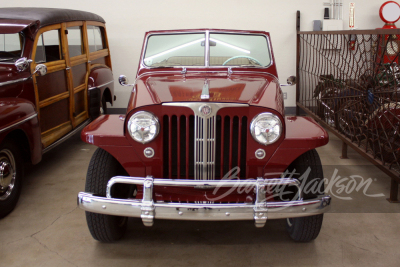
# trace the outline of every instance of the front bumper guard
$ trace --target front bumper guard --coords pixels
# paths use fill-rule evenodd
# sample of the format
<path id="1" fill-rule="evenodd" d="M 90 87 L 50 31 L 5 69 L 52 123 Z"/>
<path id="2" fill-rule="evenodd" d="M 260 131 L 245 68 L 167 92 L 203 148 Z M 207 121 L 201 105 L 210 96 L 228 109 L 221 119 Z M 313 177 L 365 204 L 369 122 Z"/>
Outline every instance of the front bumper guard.
<path id="1" fill-rule="evenodd" d="M 301 193 L 300 182 L 296 179 L 285 178 L 275 179 L 239 180 L 192 180 L 154 179 L 150 177 L 143 178 L 139 177 L 125 177 L 117 176 L 110 179 L 107 185 L 107 197 L 96 196 L 92 193 L 80 192 L 78 195 L 78 206 L 82 209 L 89 212 L 118 216 L 133 217 L 140 217 L 145 226 L 152 226 L 155 219 L 210 221 L 255 220 L 255 227 L 263 227 L 268 219 L 279 219 L 309 216 L 324 213 L 330 209 L 331 196 L 321 195 L 314 199 L 302 200 L 300 193 L 298 199 L 294 201 L 274 202 L 267 202 L 266 197 L 266 186 L 295 186 Z M 250 204 L 246 203 L 225 204 L 203 203 L 154 203 L 153 198 L 153 186 L 176 186 L 202 188 L 231 187 L 249 187 L 254 186 L 256 197 L 255 203 Z M 117 183 L 143 185 L 143 200 L 131 199 L 120 199 L 112 198 L 110 194 L 112 186 Z"/>

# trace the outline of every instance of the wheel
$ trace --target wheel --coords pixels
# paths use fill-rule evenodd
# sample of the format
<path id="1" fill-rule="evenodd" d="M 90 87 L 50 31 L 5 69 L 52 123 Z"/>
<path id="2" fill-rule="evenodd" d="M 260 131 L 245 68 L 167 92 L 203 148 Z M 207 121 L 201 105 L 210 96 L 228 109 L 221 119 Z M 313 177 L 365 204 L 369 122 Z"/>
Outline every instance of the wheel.
<path id="1" fill-rule="evenodd" d="M 316 150 L 313 149 L 303 154 L 299 157 L 289 166 L 288 170 L 291 172 L 295 171 L 296 175 L 292 177 L 299 179 L 301 183 L 305 185 L 302 189 L 303 199 L 312 199 L 320 195 L 324 194 L 323 172 L 319 156 Z M 294 241 L 301 242 L 308 242 L 314 240 L 318 235 L 322 226 L 323 214 L 319 214 L 317 215 L 294 218 L 288 218 L 286 221 L 288 234 Z M 304 175 L 309 171 L 308 175 Z"/>
<path id="2" fill-rule="evenodd" d="M 94 193 L 96 195 L 106 197 L 106 187 L 108 182 L 113 176 L 122 175 L 126 175 L 126 172 L 116 159 L 106 151 L 100 148 L 98 148 L 93 155 L 90 162 L 87 173 L 85 191 Z M 89 230 L 94 239 L 103 242 L 113 242 L 119 240 L 125 233 L 127 225 L 127 217 L 114 216 L 94 213 L 86 212 L 86 218 Z M 111 194 L 116 198 L 128 198 L 132 191 L 130 186 L 126 186 L 121 184 L 113 186 Z"/>
<path id="3" fill-rule="evenodd" d="M 107 114 L 107 107 L 106 100 L 104 96 L 104 94 L 102 97 L 100 109 L 100 115 L 102 115 Z"/>
<path id="4" fill-rule="evenodd" d="M 0 218 L 4 217 L 12 211 L 15 207 L 18 201 L 21 191 L 22 186 L 23 168 L 23 162 L 18 145 L 14 141 L 10 140 L 6 140 L 0 147 Z"/>

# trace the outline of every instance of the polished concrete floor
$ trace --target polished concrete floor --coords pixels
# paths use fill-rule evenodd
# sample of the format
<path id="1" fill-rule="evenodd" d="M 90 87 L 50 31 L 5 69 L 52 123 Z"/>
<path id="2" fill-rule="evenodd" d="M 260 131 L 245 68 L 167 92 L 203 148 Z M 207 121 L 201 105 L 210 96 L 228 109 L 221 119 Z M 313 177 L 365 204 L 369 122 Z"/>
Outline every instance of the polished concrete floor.
<path id="1" fill-rule="evenodd" d="M 22 194 L 16 209 L 7 217 L 0 221 L 0 266 L 212 266 L 400 266 L 400 204 L 391 204 L 386 201 L 389 191 L 390 179 L 349 148 L 349 159 L 340 159 L 341 141 L 331 135 L 331 142 L 326 146 L 318 149 L 324 166 L 324 174 L 329 180 L 336 179 L 336 183 L 329 186 L 330 194 L 335 195 L 331 211 L 325 215 L 321 233 L 315 241 L 308 243 L 294 243 L 287 234 L 284 220 L 269 220 L 264 228 L 255 228 L 252 222 L 200 222 L 156 221 L 152 228 L 145 228 L 139 219 L 130 219 L 126 236 L 120 242 L 109 244 L 99 243 L 92 238 L 87 228 L 84 211 L 77 208 L 76 199 L 78 191 L 83 191 L 87 165 L 96 147 L 83 143 L 77 135 L 43 156 L 43 161 L 27 170 Z M 371 181 L 371 185 L 352 190 L 353 185 L 339 179 L 358 174 L 353 180 Z"/>

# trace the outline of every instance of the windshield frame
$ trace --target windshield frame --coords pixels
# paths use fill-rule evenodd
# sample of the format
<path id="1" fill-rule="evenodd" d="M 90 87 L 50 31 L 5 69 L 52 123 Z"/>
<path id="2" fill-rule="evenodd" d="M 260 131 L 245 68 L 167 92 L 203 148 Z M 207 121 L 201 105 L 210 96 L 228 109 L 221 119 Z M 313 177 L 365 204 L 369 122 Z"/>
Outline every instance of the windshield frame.
<path id="1" fill-rule="evenodd" d="M 189 68 L 198 69 L 211 68 L 209 69 L 226 68 L 238 68 L 261 69 L 266 69 L 270 67 L 274 64 L 274 61 L 270 39 L 267 34 L 259 33 L 229 31 L 207 30 L 195 30 L 191 31 L 175 31 L 167 32 L 151 33 L 147 35 L 145 41 L 143 45 L 143 50 L 141 56 L 140 64 L 143 69 L 160 69 L 166 68 L 187 69 Z M 150 37 L 157 35 L 167 35 L 188 34 L 192 33 L 205 33 L 205 58 L 203 66 L 184 65 L 174 66 L 161 66 L 153 67 L 146 65 L 144 61 L 147 48 L 148 41 Z M 215 33 L 220 34 L 248 35 L 258 36 L 262 36 L 266 39 L 270 61 L 268 65 L 264 66 L 253 66 L 227 65 L 210 65 L 210 48 L 209 43 L 210 33 L 215 34 Z"/>
<path id="2" fill-rule="evenodd" d="M 23 57 L 24 52 L 26 43 L 26 37 L 24 33 L 24 32 L 20 31 L 22 32 L 17 32 L 22 38 L 22 44 L 21 51 L 20 55 L 12 58 L 13 59 L 7 60 L 2 61 L 0 57 L 0 64 L 14 64 L 16 60 L 17 60 Z"/>

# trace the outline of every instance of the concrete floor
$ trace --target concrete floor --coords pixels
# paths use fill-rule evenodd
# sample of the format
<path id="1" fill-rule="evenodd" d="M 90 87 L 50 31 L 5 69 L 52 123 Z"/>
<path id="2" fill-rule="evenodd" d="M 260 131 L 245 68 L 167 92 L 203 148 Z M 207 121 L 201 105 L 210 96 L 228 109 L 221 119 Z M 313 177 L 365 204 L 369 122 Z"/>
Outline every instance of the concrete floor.
<path id="1" fill-rule="evenodd" d="M 318 149 L 324 166 L 325 177 L 331 177 L 336 168 L 341 177 L 352 175 L 359 175 L 366 179 L 371 177 L 373 181 L 366 194 L 386 194 L 376 198 L 364 196 L 363 189 L 349 194 L 337 192 L 340 187 L 333 187 L 331 191 L 339 197 L 334 197 L 331 211 L 325 215 L 322 229 L 318 238 L 310 243 L 294 243 L 287 234 L 284 220 L 269 220 L 265 227 L 260 229 L 255 228 L 252 222 L 198 222 L 156 221 L 152 228 L 145 228 L 139 219 L 130 219 L 126 236 L 121 241 L 111 244 L 99 243 L 92 238 L 87 228 L 84 211 L 76 207 L 76 194 L 84 189 L 86 170 L 91 156 L 96 148 L 81 141 L 77 135 L 45 155 L 41 163 L 27 170 L 22 195 L 14 212 L 0 221 L 0 266 L 175 266 L 372 266 L 400 266 L 400 204 L 390 204 L 385 200 L 389 193 L 390 179 L 349 148 L 349 159 L 345 160 L 339 159 L 341 151 L 341 141 L 331 135 L 331 142 L 326 146 Z M 341 200 L 342 197 L 351 197 L 353 200 Z"/>

